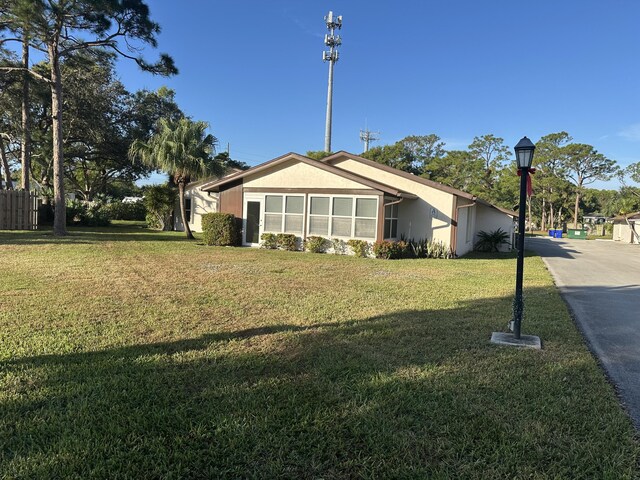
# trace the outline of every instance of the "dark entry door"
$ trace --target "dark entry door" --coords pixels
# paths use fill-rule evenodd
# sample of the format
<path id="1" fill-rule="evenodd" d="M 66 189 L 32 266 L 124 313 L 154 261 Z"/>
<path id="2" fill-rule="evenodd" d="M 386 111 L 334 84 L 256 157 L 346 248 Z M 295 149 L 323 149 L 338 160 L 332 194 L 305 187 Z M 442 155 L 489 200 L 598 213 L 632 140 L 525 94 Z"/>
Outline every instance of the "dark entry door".
<path id="1" fill-rule="evenodd" d="M 261 208 L 261 203 L 258 201 L 247 201 L 247 211 L 246 228 L 245 239 L 246 243 L 256 244 L 259 243 L 260 212 Z"/>

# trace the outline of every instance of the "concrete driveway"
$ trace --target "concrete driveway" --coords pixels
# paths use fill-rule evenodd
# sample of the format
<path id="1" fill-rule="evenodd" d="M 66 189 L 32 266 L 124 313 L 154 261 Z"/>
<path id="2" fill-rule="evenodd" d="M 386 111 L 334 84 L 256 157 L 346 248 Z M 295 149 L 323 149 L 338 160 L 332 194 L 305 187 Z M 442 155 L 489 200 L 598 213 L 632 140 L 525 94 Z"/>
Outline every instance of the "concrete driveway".
<path id="1" fill-rule="evenodd" d="M 570 307 L 593 352 L 600 360 L 610 378 L 616 386 L 622 401 L 637 429 L 640 429 L 640 246 L 608 241 L 594 241 L 539 238 L 528 238 L 526 247 L 541 255 L 566 301 Z"/>

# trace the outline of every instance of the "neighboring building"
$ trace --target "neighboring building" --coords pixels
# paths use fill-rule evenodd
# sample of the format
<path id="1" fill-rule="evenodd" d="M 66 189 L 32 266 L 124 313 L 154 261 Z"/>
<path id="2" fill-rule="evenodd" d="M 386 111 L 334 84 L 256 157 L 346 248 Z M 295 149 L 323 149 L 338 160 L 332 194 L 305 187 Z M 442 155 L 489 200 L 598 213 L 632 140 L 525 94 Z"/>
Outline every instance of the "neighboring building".
<path id="1" fill-rule="evenodd" d="M 625 243 L 636 244 L 640 243 L 638 239 L 640 235 L 640 212 L 629 215 L 625 220 L 625 216 L 618 216 L 613 218 L 613 240 Z"/>
<path id="2" fill-rule="evenodd" d="M 472 250 L 479 230 L 490 232 L 501 228 L 513 238 L 515 213 L 492 205 L 470 194 L 363 158 L 346 152 L 339 152 L 321 160 L 316 160 L 294 153 L 287 154 L 247 170 L 234 173 L 223 178 L 197 183 L 188 188 L 190 227 L 195 231 L 201 231 L 201 214 L 215 211 L 231 213 L 243 219 L 243 245 L 258 246 L 262 232 L 292 233 L 302 238 L 313 235 L 337 239 L 360 239 L 372 242 L 405 238 L 436 240 L 453 247 L 459 256 Z"/>
<path id="3" fill-rule="evenodd" d="M 204 214 L 218 211 L 218 195 L 211 192 L 204 192 L 201 187 L 205 184 L 210 183 L 219 179 L 216 177 L 211 177 L 204 180 L 188 184 L 185 190 L 185 198 L 186 216 L 191 230 L 197 232 L 202 232 L 202 215 Z M 176 205 L 174 213 L 174 226 L 175 230 L 184 231 L 179 205 Z"/>

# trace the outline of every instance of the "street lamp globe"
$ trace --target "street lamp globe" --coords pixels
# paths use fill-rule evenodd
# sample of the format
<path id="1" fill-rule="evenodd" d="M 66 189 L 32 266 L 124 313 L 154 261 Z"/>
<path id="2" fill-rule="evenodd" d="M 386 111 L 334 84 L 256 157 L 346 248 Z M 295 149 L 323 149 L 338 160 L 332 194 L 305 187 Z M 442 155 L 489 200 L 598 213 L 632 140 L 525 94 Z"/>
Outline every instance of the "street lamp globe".
<path id="1" fill-rule="evenodd" d="M 519 169 L 526 168 L 530 168 L 532 164 L 532 160 L 534 155 L 535 146 L 528 137 L 524 136 L 518 143 L 514 148 L 516 155 L 517 163 Z"/>

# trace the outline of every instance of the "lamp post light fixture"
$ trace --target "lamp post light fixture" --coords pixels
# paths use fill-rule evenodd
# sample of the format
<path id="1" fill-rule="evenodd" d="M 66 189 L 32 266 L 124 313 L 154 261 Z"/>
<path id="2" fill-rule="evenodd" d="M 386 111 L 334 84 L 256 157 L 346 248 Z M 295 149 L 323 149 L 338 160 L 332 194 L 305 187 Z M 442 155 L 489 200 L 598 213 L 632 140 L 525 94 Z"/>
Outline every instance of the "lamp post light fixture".
<path id="1" fill-rule="evenodd" d="M 525 233 L 525 211 L 527 188 L 527 179 L 535 150 L 535 146 L 525 135 L 514 148 L 516 155 L 516 160 L 518 168 L 520 172 L 520 195 L 518 225 L 517 258 L 516 287 L 513 310 L 513 335 L 516 340 L 521 339 L 521 327 L 523 312 L 523 280 Z"/>
<path id="2" fill-rule="evenodd" d="M 514 148 L 516 156 L 516 161 L 520 177 L 520 196 L 518 221 L 517 254 L 516 281 L 515 297 L 513 304 L 513 318 L 510 324 L 512 333 L 493 332 L 491 342 L 503 345 L 519 346 L 524 347 L 541 348 L 541 343 L 539 337 L 530 335 L 521 335 L 521 327 L 524 307 L 523 300 L 523 281 L 525 234 L 525 216 L 528 178 L 536 146 L 525 135 Z"/>

